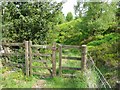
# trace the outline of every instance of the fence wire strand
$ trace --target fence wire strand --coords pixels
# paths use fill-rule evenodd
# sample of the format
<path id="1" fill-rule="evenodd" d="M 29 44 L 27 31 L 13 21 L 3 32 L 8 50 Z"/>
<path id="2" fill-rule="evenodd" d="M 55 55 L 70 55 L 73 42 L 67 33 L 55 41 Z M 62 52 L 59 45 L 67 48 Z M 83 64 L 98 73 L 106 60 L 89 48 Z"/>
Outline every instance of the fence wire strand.
<path id="1" fill-rule="evenodd" d="M 108 83 L 104 76 L 95 64 L 91 56 L 90 55 L 89 53 L 88 56 L 88 60 L 87 64 L 88 66 L 87 67 L 91 69 L 94 69 L 96 71 L 98 78 L 100 81 L 99 86 L 98 84 L 98 88 L 111 88 L 110 84 Z"/>

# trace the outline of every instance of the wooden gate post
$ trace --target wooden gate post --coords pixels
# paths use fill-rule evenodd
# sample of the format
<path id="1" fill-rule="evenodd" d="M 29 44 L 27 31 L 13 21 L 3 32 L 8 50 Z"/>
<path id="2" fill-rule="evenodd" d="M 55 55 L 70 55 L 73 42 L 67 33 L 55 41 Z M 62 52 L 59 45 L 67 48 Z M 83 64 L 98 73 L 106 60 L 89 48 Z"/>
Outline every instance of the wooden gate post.
<path id="1" fill-rule="evenodd" d="M 32 50 L 31 45 L 32 47 L 32 41 L 29 41 L 29 58 L 30 62 L 29 65 L 29 69 L 30 71 L 29 72 L 31 76 L 32 74 Z"/>
<path id="2" fill-rule="evenodd" d="M 62 74 L 62 65 L 61 67 L 62 63 L 62 45 L 59 45 L 59 76 L 63 75 Z"/>
<path id="3" fill-rule="evenodd" d="M 52 75 L 53 77 L 56 76 L 56 43 L 53 43 L 52 50 Z"/>
<path id="4" fill-rule="evenodd" d="M 28 49 L 28 41 L 25 41 L 25 70 L 26 76 L 29 76 L 29 62 Z"/>
<path id="5" fill-rule="evenodd" d="M 81 64 L 81 68 L 83 71 L 86 70 L 86 66 L 87 54 L 87 46 L 86 45 L 82 45 L 82 59 Z"/>

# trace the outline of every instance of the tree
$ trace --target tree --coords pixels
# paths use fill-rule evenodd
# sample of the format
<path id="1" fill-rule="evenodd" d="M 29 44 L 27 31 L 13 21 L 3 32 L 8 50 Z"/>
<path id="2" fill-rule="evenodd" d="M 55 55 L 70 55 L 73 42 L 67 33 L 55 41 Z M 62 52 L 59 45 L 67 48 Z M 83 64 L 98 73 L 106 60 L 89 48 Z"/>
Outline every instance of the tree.
<path id="1" fill-rule="evenodd" d="M 61 12 L 58 12 L 54 18 L 54 22 L 57 24 L 61 24 L 65 22 L 65 17 L 63 13 L 64 12 L 59 11 Z"/>
<path id="2" fill-rule="evenodd" d="M 68 12 L 66 17 L 66 21 L 68 21 L 68 22 L 72 20 L 73 18 L 73 16 L 71 12 Z"/>
<path id="3" fill-rule="evenodd" d="M 84 2 L 80 2 L 79 0 L 77 1 L 77 5 L 74 6 L 74 8 L 75 14 L 77 19 L 78 17 L 81 18 L 84 13 L 84 10 L 86 9 L 83 8 Z"/>
<path id="4" fill-rule="evenodd" d="M 58 24 L 61 24 L 65 22 L 65 17 L 63 13 L 64 12 L 59 12 L 57 19 L 58 19 Z"/>
<path id="5" fill-rule="evenodd" d="M 4 3 L 2 4 L 3 12 L 2 19 L 3 17 L 2 27 L 3 27 L 2 31 L 3 39 L 5 39 L 12 42 L 23 42 L 23 40 L 31 40 L 35 43 L 44 44 L 46 43 L 46 40 L 47 32 L 55 25 L 54 18 L 59 11 L 61 11 L 62 3 L 50 2 L 32 2 L 34 3 L 28 2 L 7 2 L 9 3 Z"/>
<path id="6" fill-rule="evenodd" d="M 84 15 L 82 17 L 82 22 L 79 23 L 75 26 L 78 27 L 80 32 L 82 32 L 82 40 L 85 39 L 86 39 L 91 36 L 94 36 L 100 34 L 105 34 L 105 33 L 108 28 L 113 26 L 116 25 L 116 20 L 115 16 L 116 8 L 117 7 L 115 2 L 112 2 L 109 4 L 105 2 L 84 2 L 83 8 L 86 9 Z"/>

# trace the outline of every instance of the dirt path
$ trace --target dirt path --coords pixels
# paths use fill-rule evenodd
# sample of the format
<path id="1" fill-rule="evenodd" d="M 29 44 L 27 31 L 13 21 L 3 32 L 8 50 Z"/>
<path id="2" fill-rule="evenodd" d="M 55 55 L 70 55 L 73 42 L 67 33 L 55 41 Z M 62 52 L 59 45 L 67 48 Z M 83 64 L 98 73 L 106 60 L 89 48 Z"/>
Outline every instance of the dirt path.
<path id="1" fill-rule="evenodd" d="M 39 80 L 31 87 L 34 88 L 45 88 L 46 84 L 46 81 L 44 80 Z"/>

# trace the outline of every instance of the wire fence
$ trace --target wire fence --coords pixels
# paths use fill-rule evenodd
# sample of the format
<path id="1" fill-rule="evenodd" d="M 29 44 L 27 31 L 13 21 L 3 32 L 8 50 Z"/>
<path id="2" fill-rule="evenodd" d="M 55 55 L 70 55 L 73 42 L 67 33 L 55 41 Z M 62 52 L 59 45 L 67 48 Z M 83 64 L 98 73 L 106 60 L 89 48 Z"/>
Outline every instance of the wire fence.
<path id="1" fill-rule="evenodd" d="M 100 88 L 111 88 L 110 84 L 108 83 L 104 76 L 95 64 L 91 56 L 90 55 L 89 53 L 88 56 L 87 68 L 92 70 L 95 71 L 97 78 L 97 87 Z"/>

